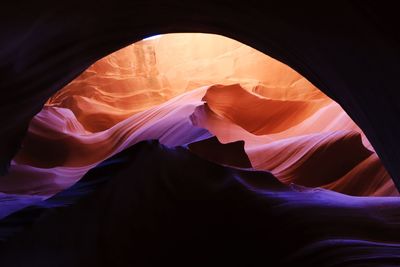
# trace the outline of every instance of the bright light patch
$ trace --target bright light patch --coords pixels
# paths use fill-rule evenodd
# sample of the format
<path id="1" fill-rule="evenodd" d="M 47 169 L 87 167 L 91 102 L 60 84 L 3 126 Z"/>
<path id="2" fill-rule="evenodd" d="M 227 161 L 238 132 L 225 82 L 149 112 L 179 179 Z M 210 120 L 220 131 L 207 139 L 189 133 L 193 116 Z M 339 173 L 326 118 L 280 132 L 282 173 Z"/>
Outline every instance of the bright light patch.
<path id="1" fill-rule="evenodd" d="M 153 40 L 158 38 L 162 36 L 160 35 L 153 35 L 155 36 L 151 36 L 143 39 L 144 40 Z"/>

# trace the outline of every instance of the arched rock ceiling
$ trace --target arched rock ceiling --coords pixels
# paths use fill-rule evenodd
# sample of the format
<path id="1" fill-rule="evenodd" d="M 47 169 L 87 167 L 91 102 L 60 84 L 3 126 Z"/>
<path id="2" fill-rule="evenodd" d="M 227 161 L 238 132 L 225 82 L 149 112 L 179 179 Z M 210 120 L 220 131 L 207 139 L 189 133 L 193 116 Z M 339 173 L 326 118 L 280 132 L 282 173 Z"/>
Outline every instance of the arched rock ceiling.
<path id="1" fill-rule="evenodd" d="M 16 152 L 30 120 L 41 108 L 47 99 L 98 59 L 118 49 L 152 34 L 174 32 L 204 32 L 217 33 L 236 39 L 286 63 L 303 75 L 324 92 L 339 103 L 367 135 L 397 184 L 400 185 L 400 126 L 397 121 L 400 110 L 397 80 L 400 75 L 400 53 L 395 16 L 395 8 L 372 1 L 357 1 L 336 3 L 279 1 L 248 1 L 240 2 L 203 0 L 188 3 L 176 0 L 164 1 L 134 1 L 126 2 L 117 0 L 111 2 L 89 1 L 67 1 L 63 2 L 37 1 L 24 4 L 16 3 L 7 7 L 3 6 L 0 21 L 0 89 L 2 94 L 0 109 L 0 158 L 2 172 L 6 172 L 7 164 Z"/>

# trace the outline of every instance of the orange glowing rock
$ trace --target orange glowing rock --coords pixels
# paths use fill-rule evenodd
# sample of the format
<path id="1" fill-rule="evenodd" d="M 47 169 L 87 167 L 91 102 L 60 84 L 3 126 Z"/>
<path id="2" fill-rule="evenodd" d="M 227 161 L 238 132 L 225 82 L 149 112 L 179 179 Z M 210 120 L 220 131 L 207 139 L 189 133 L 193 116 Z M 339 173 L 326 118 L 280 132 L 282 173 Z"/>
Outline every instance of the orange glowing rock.
<path id="1" fill-rule="evenodd" d="M 50 99 L 42 110 L 32 121 L 22 148 L 12 163 L 10 174 L 0 180 L 0 193 L 35 195 L 47 197 L 69 186 L 78 180 L 91 168 L 108 157 L 140 141 L 148 139 L 159 139 L 161 143 L 171 146 L 185 145 L 195 142 L 191 147 L 193 152 L 222 164 L 231 164 L 246 168 L 250 163 L 254 169 L 270 171 L 285 183 L 295 183 L 307 186 L 324 188 L 354 195 L 388 196 L 398 194 L 391 179 L 363 133 L 338 104 L 334 102 L 294 70 L 282 63 L 248 46 L 221 36 L 206 34 L 171 34 L 133 44 L 98 61 Z M 239 152 L 238 156 L 232 157 L 226 153 Z M 213 155 L 213 149 L 222 149 Z M 237 142 L 226 147 L 222 144 Z M 214 134 L 218 140 L 209 139 Z"/>

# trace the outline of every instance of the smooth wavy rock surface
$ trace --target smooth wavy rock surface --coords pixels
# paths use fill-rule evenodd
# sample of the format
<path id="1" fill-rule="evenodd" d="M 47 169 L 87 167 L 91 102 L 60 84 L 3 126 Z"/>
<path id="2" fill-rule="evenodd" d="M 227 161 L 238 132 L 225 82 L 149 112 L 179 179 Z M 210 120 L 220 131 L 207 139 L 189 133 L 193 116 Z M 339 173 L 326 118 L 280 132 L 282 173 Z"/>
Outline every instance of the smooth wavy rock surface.
<path id="1" fill-rule="evenodd" d="M 9 174 L 0 178 L 0 219 L 5 218 L 13 221 L 12 213 L 34 207 L 54 208 L 43 203 L 74 185 L 90 170 L 111 157 L 144 140 L 155 139 L 169 148 L 181 146 L 201 158 L 227 168 L 232 167 L 242 168 L 278 179 L 279 188 L 292 188 L 313 192 L 312 188 L 331 199 L 338 195 L 339 200 L 356 199 L 341 194 L 369 197 L 398 196 L 398 192 L 366 136 L 337 103 L 328 98 L 303 77 L 287 66 L 245 45 L 220 36 L 192 34 L 186 35 L 173 34 L 150 40 L 145 40 L 127 47 L 100 60 L 51 98 L 31 122 L 21 148 L 12 162 Z M 365 198 L 367 202 L 390 203 L 395 198 Z M 336 240 L 329 244 L 349 246 L 354 244 Z M 0 237 L 3 230 L 8 221 L 0 226 Z M 150 168 L 151 162 L 142 165 Z M 190 49 L 190 43 L 198 44 Z M 267 189 L 273 193 L 275 187 Z"/>

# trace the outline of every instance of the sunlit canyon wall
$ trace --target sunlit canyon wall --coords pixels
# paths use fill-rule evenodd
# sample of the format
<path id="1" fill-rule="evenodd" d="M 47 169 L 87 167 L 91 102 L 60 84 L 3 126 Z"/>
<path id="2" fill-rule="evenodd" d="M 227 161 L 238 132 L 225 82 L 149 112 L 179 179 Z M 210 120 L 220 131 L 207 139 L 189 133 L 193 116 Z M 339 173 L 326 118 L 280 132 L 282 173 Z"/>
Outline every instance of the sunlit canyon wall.
<path id="1" fill-rule="evenodd" d="M 323 188 L 354 196 L 391 196 L 398 195 L 396 188 L 364 134 L 338 104 L 331 100 L 297 72 L 284 64 L 246 45 L 222 36 L 205 34 L 169 34 L 141 41 L 124 48 L 98 61 L 50 99 L 32 121 L 20 151 L 13 161 L 9 174 L 0 181 L 1 197 L 10 200 L 0 213 L 2 217 L 21 208 L 49 197 L 75 183 L 90 169 L 107 158 L 142 140 L 157 139 L 163 144 L 171 147 L 184 145 L 203 158 L 225 165 L 269 171 L 285 184 Z M 224 144 L 239 142 L 234 156 L 224 153 Z"/>

